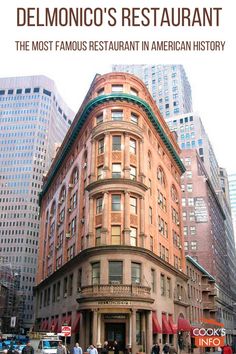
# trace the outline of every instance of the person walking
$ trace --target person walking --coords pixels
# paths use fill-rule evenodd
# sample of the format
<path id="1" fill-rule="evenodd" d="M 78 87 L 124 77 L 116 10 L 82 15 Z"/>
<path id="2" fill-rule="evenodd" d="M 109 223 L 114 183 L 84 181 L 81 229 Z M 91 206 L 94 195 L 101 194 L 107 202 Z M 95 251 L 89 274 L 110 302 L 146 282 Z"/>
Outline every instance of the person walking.
<path id="1" fill-rule="evenodd" d="M 26 345 L 22 350 L 22 354 L 34 354 L 34 349 L 31 345 L 31 343 L 29 340 L 26 344 Z"/>
<path id="2" fill-rule="evenodd" d="M 83 354 L 83 350 L 82 349 L 79 345 L 79 343 L 76 343 L 73 349 L 73 354 Z"/>
<path id="3" fill-rule="evenodd" d="M 115 339 L 113 346 L 114 354 L 119 354 L 119 346 L 117 341 Z"/>
<path id="4" fill-rule="evenodd" d="M 109 348 L 108 341 L 105 341 L 103 346 L 101 350 L 101 353 L 104 354 L 108 354 L 109 350 Z"/>
<path id="5" fill-rule="evenodd" d="M 89 353 L 92 354 L 98 354 L 98 352 L 95 346 L 94 345 L 90 345 L 90 348 Z"/>
<path id="6" fill-rule="evenodd" d="M 58 345 L 56 354 L 67 354 L 67 352 L 66 348 L 63 344 L 61 340 L 58 342 Z"/>
<path id="7" fill-rule="evenodd" d="M 169 343 L 165 343 L 164 347 L 163 345 L 163 350 L 164 354 L 168 354 L 170 349 L 169 345 L 167 344 Z"/>
<path id="8" fill-rule="evenodd" d="M 160 352 L 160 345 L 159 347 L 158 343 L 155 343 L 152 348 L 151 353 L 152 354 L 159 354 Z"/>

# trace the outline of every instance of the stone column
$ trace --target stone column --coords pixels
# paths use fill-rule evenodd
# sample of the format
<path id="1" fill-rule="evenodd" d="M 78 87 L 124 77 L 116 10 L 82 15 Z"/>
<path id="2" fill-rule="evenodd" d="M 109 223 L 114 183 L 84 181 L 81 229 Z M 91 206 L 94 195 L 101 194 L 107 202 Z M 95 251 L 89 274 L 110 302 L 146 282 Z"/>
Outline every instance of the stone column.
<path id="1" fill-rule="evenodd" d="M 104 245 L 108 243 L 107 241 L 108 229 L 109 211 L 109 196 L 108 192 L 104 192 L 103 197 L 103 205 L 102 222 L 101 239 L 101 245 Z"/>
<path id="2" fill-rule="evenodd" d="M 132 346 L 132 315 L 130 312 L 129 317 L 129 326 L 128 341 L 128 345 L 127 343 L 128 348 L 131 348 Z"/>
<path id="3" fill-rule="evenodd" d="M 103 168 L 104 174 L 103 178 L 107 178 L 111 177 L 109 175 L 110 168 L 109 164 L 110 146 L 110 132 L 106 132 L 105 134 L 104 143 L 104 164 Z"/>
<path id="4" fill-rule="evenodd" d="M 98 338 L 98 314 L 96 309 L 92 311 L 93 315 L 93 320 L 92 324 L 93 322 L 92 331 L 92 342 L 95 346 L 96 345 Z"/>
<path id="5" fill-rule="evenodd" d="M 130 179 L 130 160 L 129 143 L 129 133 L 125 133 L 124 136 L 125 136 L 124 151 L 124 178 Z"/>
<path id="6" fill-rule="evenodd" d="M 101 348 L 101 313 L 98 312 L 97 315 L 97 342 L 96 344 L 98 348 Z"/>
<path id="7" fill-rule="evenodd" d="M 90 323 L 90 312 L 86 311 L 84 312 L 85 316 L 85 322 L 84 320 L 85 328 L 85 344 L 86 342 L 85 348 L 86 348 L 91 344 L 90 341 L 90 330 L 91 332 Z"/>
<path id="8" fill-rule="evenodd" d="M 96 141 L 93 139 L 91 139 L 91 160 L 90 171 L 89 182 L 91 183 L 95 181 L 95 177 L 96 173 L 95 171 L 96 165 Z"/>
<path id="9" fill-rule="evenodd" d="M 85 316 L 85 312 L 81 312 L 80 314 L 80 318 L 79 327 L 80 328 L 79 333 L 79 340 L 80 338 L 79 342 L 82 348 L 85 348 L 87 343 L 86 342 L 86 325 Z"/>
<path id="10" fill-rule="evenodd" d="M 147 312 L 146 310 L 146 353 L 150 353 L 151 352 L 152 344 L 152 313 L 149 309 Z"/>
<path id="11" fill-rule="evenodd" d="M 130 245 L 130 195 L 128 191 L 125 191 L 124 206 L 124 244 L 126 245 Z"/>
<path id="12" fill-rule="evenodd" d="M 131 319 L 132 323 L 132 343 L 131 341 L 132 354 L 136 354 L 137 350 L 136 349 L 136 309 L 132 309 Z"/>
<path id="13" fill-rule="evenodd" d="M 87 247 L 93 247 L 95 245 L 94 238 L 94 209 L 93 204 L 94 202 L 93 197 L 90 197 L 89 200 L 89 217 L 88 234 Z"/>
<path id="14" fill-rule="evenodd" d="M 140 237 L 138 241 L 138 246 L 141 247 L 145 247 L 145 201 L 144 197 L 141 197 L 140 200 Z"/>
<path id="15" fill-rule="evenodd" d="M 144 164 L 144 141 L 142 140 L 140 140 L 139 145 L 139 178 L 140 182 L 144 183 L 145 181 Z"/>

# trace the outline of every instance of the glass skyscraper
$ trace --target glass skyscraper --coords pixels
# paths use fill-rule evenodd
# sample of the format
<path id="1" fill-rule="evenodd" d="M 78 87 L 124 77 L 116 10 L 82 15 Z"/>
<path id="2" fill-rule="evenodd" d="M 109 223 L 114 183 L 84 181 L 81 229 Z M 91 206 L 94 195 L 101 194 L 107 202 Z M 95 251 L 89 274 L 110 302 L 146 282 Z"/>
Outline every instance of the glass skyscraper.
<path id="1" fill-rule="evenodd" d="M 30 329 L 33 322 L 33 289 L 37 264 L 38 237 L 39 227 L 39 213 L 38 198 L 42 185 L 43 175 L 48 169 L 59 145 L 60 145 L 73 119 L 73 113 L 60 97 L 53 81 L 43 76 L 31 76 L 27 77 L 1 78 L 0 83 L 0 256 L 1 262 L 9 263 L 19 279 L 19 289 L 22 293 L 24 302 L 23 317 L 17 319 L 17 326 L 23 329 Z"/>

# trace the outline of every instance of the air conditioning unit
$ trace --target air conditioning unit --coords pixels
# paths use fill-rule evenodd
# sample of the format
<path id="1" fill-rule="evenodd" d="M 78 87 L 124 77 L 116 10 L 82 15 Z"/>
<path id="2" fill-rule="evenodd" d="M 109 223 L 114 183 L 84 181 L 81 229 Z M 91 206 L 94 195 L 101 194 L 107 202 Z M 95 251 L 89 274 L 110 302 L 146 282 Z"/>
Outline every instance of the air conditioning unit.
<path id="1" fill-rule="evenodd" d="M 72 209 L 70 208 L 68 208 L 68 212 L 71 213 Z"/>
<path id="2" fill-rule="evenodd" d="M 64 198 L 62 197 L 60 201 L 61 201 L 62 204 L 64 202 Z"/>
<path id="3" fill-rule="evenodd" d="M 61 224 L 61 222 L 58 222 L 57 224 L 58 228 Z"/>
<path id="4" fill-rule="evenodd" d="M 179 271 L 182 271 L 182 268 L 179 268 Z"/>
<path id="5" fill-rule="evenodd" d="M 175 201 L 177 205 L 179 202 L 179 200 L 177 199 Z"/>
<path id="6" fill-rule="evenodd" d="M 180 222 L 177 222 L 176 225 L 179 226 L 180 224 Z"/>
<path id="7" fill-rule="evenodd" d="M 159 198 L 157 202 L 159 203 L 157 204 L 161 204 L 161 200 Z"/>
<path id="8" fill-rule="evenodd" d="M 83 168 L 86 168 L 87 167 L 87 163 L 85 162 L 83 166 Z"/>
<path id="9" fill-rule="evenodd" d="M 73 188 L 73 184 L 70 183 L 68 186 L 69 188 Z"/>
<path id="10" fill-rule="evenodd" d="M 199 300 L 197 297 L 196 301 L 198 302 Z"/>
<path id="11" fill-rule="evenodd" d="M 60 199 L 58 203 L 60 206 L 62 203 Z"/>
<path id="12" fill-rule="evenodd" d="M 81 218 L 81 223 L 84 224 L 85 220 L 85 218 Z"/>
<path id="13" fill-rule="evenodd" d="M 163 227 L 161 226 L 159 226 L 159 231 L 162 231 L 163 229 Z"/>
<path id="14" fill-rule="evenodd" d="M 180 244 L 179 247 L 180 251 L 182 248 L 182 246 Z"/>
<path id="15" fill-rule="evenodd" d="M 59 245 L 57 245 L 56 247 L 57 251 L 59 249 Z"/>
<path id="16" fill-rule="evenodd" d="M 47 257 L 49 260 L 50 256 L 50 255 L 48 255 Z"/>
<path id="17" fill-rule="evenodd" d="M 54 217 L 53 216 L 52 212 L 50 215 L 50 218 Z"/>
<path id="18" fill-rule="evenodd" d="M 69 239 L 71 236 L 70 232 L 69 232 L 65 234 L 65 237 Z"/>
<path id="19" fill-rule="evenodd" d="M 180 296 L 178 296 L 178 300 L 182 300 L 182 297 Z"/>

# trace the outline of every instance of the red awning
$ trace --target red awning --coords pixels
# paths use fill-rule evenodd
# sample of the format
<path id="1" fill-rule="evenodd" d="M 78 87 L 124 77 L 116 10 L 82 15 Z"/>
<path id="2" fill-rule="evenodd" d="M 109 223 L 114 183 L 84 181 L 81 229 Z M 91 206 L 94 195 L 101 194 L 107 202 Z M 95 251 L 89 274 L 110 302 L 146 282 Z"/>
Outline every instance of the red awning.
<path id="1" fill-rule="evenodd" d="M 45 319 L 42 327 L 42 330 L 47 330 L 48 328 L 48 321 L 49 320 Z"/>
<path id="2" fill-rule="evenodd" d="M 72 327 L 72 333 L 74 334 L 78 332 L 79 330 L 80 317 L 81 315 L 82 314 L 78 313 L 77 312 L 75 320 Z"/>
<path id="3" fill-rule="evenodd" d="M 178 331 L 184 331 L 188 332 L 191 331 L 191 326 L 189 322 L 189 320 L 179 317 L 178 320 Z"/>
<path id="4" fill-rule="evenodd" d="M 45 320 L 42 320 L 40 326 L 40 330 L 43 330 L 44 326 Z"/>
<path id="5" fill-rule="evenodd" d="M 162 333 L 161 327 L 158 321 L 157 315 L 155 311 L 152 311 L 152 322 L 153 330 L 153 334 Z"/>
<path id="6" fill-rule="evenodd" d="M 58 319 L 57 317 L 54 321 L 54 330 L 53 328 L 54 333 L 57 333 L 58 331 Z"/>
<path id="7" fill-rule="evenodd" d="M 172 334 L 176 334 L 177 332 L 177 324 L 174 324 L 173 319 L 173 318 L 170 314 L 168 317 L 169 321 L 169 324 L 171 328 L 172 332 Z"/>
<path id="8" fill-rule="evenodd" d="M 165 334 L 173 334 L 172 331 L 172 330 L 167 320 L 167 318 L 165 314 L 162 314 L 162 333 Z"/>

